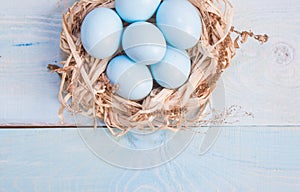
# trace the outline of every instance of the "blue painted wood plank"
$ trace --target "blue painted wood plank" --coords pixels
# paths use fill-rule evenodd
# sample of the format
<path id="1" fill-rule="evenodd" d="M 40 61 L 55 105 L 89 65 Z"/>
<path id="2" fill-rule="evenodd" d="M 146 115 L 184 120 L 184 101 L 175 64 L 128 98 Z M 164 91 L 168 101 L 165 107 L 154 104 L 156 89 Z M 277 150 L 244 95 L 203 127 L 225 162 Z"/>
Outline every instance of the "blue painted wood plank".
<path id="1" fill-rule="evenodd" d="M 254 113 L 255 118 L 236 118 L 240 127 L 224 126 L 213 148 L 203 155 L 199 155 L 200 146 L 205 134 L 197 134 L 187 149 L 173 160 L 159 167 L 143 170 L 134 170 L 115 167 L 99 158 L 84 144 L 76 129 L 28 129 L 0 130 L 0 191 L 145 191 L 268 191 L 299 191 L 300 175 L 300 127 L 300 99 L 299 58 L 300 42 L 297 36 L 299 29 L 300 3 L 296 0 L 283 1 L 277 0 L 246 1 L 232 0 L 236 15 L 233 24 L 238 28 L 247 30 L 250 28 L 257 32 L 269 34 L 270 40 L 268 44 L 259 47 L 256 42 L 250 41 L 241 48 L 231 67 L 224 74 L 223 78 L 225 93 L 220 88 L 218 93 L 220 101 L 225 98 L 226 105 L 241 105 L 244 110 Z M 1 4 L 0 15 L 0 126 L 19 124 L 36 125 L 59 125 L 57 110 L 59 106 L 57 96 L 59 78 L 46 70 L 47 63 L 58 63 L 63 57 L 59 49 L 59 35 L 61 28 L 61 12 L 75 1 L 69 0 L 64 8 L 62 1 L 51 1 L 15 0 L 13 4 L 8 1 Z M 70 116 L 67 123 L 72 124 L 76 121 Z M 123 160 L 127 154 L 123 154 L 118 157 Z"/>
<path id="2" fill-rule="evenodd" d="M 257 42 L 251 41 L 241 47 L 233 61 L 232 66 L 223 74 L 224 90 L 219 97 L 225 100 L 226 106 L 237 105 L 242 107 L 246 111 L 254 114 L 254 118 L 237 118 L 236 125 L 300 125 L 300 102 L 298 98 L 300 94 L 300 80 L 298 75 L 300 71 L 299 58 L 300 43 L 297 35 L 299 31 L 299 14 L 300 2 L 296 0 L 289 0 L 284 3 L 280 0 L 244 1 L 232 0 L 235 10 L 234 24 L 238 29 L 245 30 L 251 29 L 258 33 L 267 33 L 270 37 L 270 41 L 261 47 Z M 75 1 L 73 0 L 64 1 L 60 0 L 43 1 L 25 0 L 27 1 L 15 0 L 13 4 L 5 1 L 0 8 L 0 110 L 0 126 L 15 124 L 16 125 L 32 124 L 37 125 L 60 125 L 57 113 L 59 106 L 57 97 L 59 78 L 55 75 L 48 72 L 46 68 L 48 63 L 59 63 L 63 58 L 59 46 L 59 36 L 61 29 L 61 13 Z M 74 118 L 68 116 L 67 123 L 74 124 Z"/>
<path id="3" fill-rule="evenodd" d="M 300 127 L 224 127 L 216 143 L 210 151 L 203 155 L 199 155 L 199 144 L 204 134 L 196 135 L 187 149 L 173 160 L 161 166 L 151 169 L 137 170 L 115 167 L 105 162 L 93 154 L 84 143 L 78 133 L 78 129 L 47 129 L 41 130 L 37 129 L 21 130 L 0 130 L 0 191 L 105 191 L 208 191 L 264 191 L 268 192 L 283 191 L 298 191 L 300 180 Z"/>
<path id="4" fill-rule="evenodd" d="M 16 1 L 13 3 L 3 3 L 0 9 L 0 87 L 0 126 L 16 124 L 21 125 L 27 124 L 44 125 L 59 125 L 60 121 L 57 115 L 59 104 L 57 97 L 60 78 L 55 74 L 50 73 L 47 69 L 48 63 L 59 64 L 64 56 L 59 48 L 59 36 L 61 29 L 61 21 L 62 13 L 66 8 L 63 3 L 59 5 L 57 1 L 26 1 L 25 3 L 21 1 Z M 68 117 L 66 123 L 73 124 L 75 119 Z M 73 1 L 67 1 L 66 6 L 70 6 Z"/>

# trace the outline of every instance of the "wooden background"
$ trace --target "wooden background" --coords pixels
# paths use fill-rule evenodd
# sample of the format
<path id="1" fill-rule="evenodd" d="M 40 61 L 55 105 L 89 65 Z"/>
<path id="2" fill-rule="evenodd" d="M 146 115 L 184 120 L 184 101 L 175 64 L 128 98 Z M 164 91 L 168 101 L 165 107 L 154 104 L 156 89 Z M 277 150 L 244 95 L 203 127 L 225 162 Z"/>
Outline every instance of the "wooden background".
<path id="1" fill-rule="evenodd" d="M 238 118 L 238 122 L 223 126 L 221 133 L 212 149 L 203 155 L 199 155 L 199 140 L 206 136 L 202 132 L 196 136 L 187 149 L 174 160 L 157 168 L 142 170 L 123 169 L 107 164 L 92 153 L 81 139 L 76 128 L 63 128 L 63 126 L 74 126 L 74 118 L 68 115 L 66 125 L 61 125 L 57 116 L 59 104 L 57 98 L 59 80 L 58 76 L 50 73 L 46 68 L 48 63 L 59 63 L 62 57 L 59 47 L 59 34 L 61 30 L 61 13 L 75 0 L 68 0 L 65 5 L 54 0 L 15 0 L 2 2 L 0 9 L 0 176 L 0 192 L 13 191 L 151 191 L 272 191 L 300 191 L 300 57 L 300 25 L 300 0 L 256 0 L 250 1 L 232 0 L 235 10 L 234 26 L 243 30 L 251 29 L 258 33 L 267 33 L 270 37 L 270 41 L 261 47 L 256 41 L 250 41 L 241 47 L 231 66 L 224 74 L 222 79 L 224 84 L 226 106 L 237 105 L 254 114 L 254 118 L 246 117 Z"/>

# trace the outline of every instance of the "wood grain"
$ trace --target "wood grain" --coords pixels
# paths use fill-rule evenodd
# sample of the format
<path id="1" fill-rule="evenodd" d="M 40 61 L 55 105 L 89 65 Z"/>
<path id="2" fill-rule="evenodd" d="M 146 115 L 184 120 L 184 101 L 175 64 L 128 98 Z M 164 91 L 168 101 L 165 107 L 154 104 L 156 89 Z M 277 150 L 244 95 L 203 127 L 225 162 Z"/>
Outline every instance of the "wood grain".
<path id="1" fill-rule="evenodd" d="M 300 4 L 298 1 L 289 0 L 284 2 L 280 1 L 241 1 L 233 0 L 233 4 L 236 8 L 236 15 L 234 21 L 234 25 L 241 30 L 247 30 L 251 29 L 257 33 L 268 34 L 270 37 L 269 42 L 262 46 L 258 45 L 258 43 L 250 40 L 238 50 L 237 55 L 228 71 L 224 73 L 223 80 L 225 85 L 226 95 L 226 104 L 230 105 L 234 104 L 242 106 L 245 110 L 254 113 L 255 119 L 247 118 L 240 121 L 240 124 L 255 125 L 299 125 L 300 121 L 300 75 L 299 77 L 300 67 L 299 59 L 300 51 L 298 34 L 300 29 L 299 22 L 294 18 L 299 18 L 300 14 L 299 12 Z"/>
<path id="2" fill-rule="evenodd" d="M 236 12 L 234 22 L 235 27 L 242 30 L 247 30 L 251 29 L 258 33 L 267 33 L 270 37 L 270 41 L 262 46 L 251 40 L 240 48 L 230 68 L 224 73 L 223 78 L 225 90 L 217 99 L 225 99 L 225 106 L 229 107 L 235 105 L 242 107 L 242 110 L 254 114 L 254 118 L 244 117 L 235 118 L 235 125 L 300 125 L 300 101 L 298 97 L 300 93 L 300 78 L 298 74 L 300 70 L 299 59 L 299 40 L 297 36 L 299 29 L 298 21 L 299 11 L 300 3 L 295 0 L 290 0 L 283 4 L 280 0 L 272 1 L 268 0 L 244 2 L 233 0 Z M 32 0 L 27 0 L 27 4 L 19 2 L 1 6 L 0 27 L 0 106 L 0 126 L 12 125 L 17 126 L 32 125 L 46 125 L 59 126 L 60 122 L 57 116 L 57 112 L 59 105 L 57 98 L 59 79 L 56 74 L 51 74 L 46 68 L 48 63 L 59 63 L 63 56 L 59 49 L 59 34 L 61 30 L 61 14 L 65 8 L 71 5 L 73 1 L 66 1 L 66 5 L 54 0 L 47 3 L 43 1 L 36 2 Z M 67 113 L 67 125 L 74 125 L 75 119 Z"/>
<path id="3" fill-rule="evenodd" d="M 54 129 L 0 130 L 0 191 L 108 191 L 207 191 L 287 191 L 291 192 L 299 190 L 300 174 L 300 139 L 300 127 L 267 128 L 255 127 L 224 127 L 218 140 L 211 150 L 203 156 L 199 155 L 199 143 L 204 134 L 197 134 L 187 149 L 174 160 L 157 168 L 142 170 L 133 170 L 114 167 L 106 163 L 94 155 L 86 146 L 79 135 L 77 129 Z"/>
<path id="4" fill-rule="evenodd" d="M 270 37 L 270 41 L 262 46 L 251 40 L 240 48 L 230 68 L 225 72 L 212 102 L 220 106 L 241 106 L 241 111 L 252 112 L 255 118 L 237 115 L 228 120 L 234 123 L 223 125 L 219 136 L 212 148 L 205 155 L 200 155 L 200 145 L 206 135 L 202 127 L 189 145 L 177 158 L 159 167 L 143 170 L 134 170 L 118 168 L 106 163 L 93 154 L 84 143 L 76 128 L 63 129 L 57 116 L 59 104 L 57 98 L 59 80 L 58 76 L 49 72 L 46 68 L 48 63 L 57 64 L 64 58 L 59 48 L 59 34 L 61 30 L 61 13 L 75 1 L 67 0 L 65 6 L 62 1 L 50 0 L 15 0 L 2 2 L 0 9 L 0 128 L 0 188 L 0 192 L 13 191 L 85 191 L 203 191 L 207 192 L 214 191 L 264 191 L 268 192 L 281 191 L 297 192 L 300 188 L 300 114 L 300 71 L 299 56 L 300 46 L 299 31 L 300 1 L 294 0 L 283 1 L 279 0 L 244 1 L 232 0 L 235 10 L 234 27 L 243 30 L 252 30 L 258 33 L 267 33 Z M 79 120 L 66 112 L 67 120 L 64 126 L 71 127 Z M 83 121 L 78 124 L 89 124 L 91 121 Z M 128 154 L 120 154 L 120 159 Z M 15 129 L 3 129 L 3 127 L 9 127 Z"/>
<path id="5" fill-rule="evenodd" d="M 63 56 L 59 49 L 59 34 L 61 30 L 61 15 L 64 8 L 57 5 L 57 1 L 27 1 L 27 3 L 20 1 L 13 3 L 5 3 L 0 9 L 1 13 L 0 18 L 0 87 L 0 104 L 1 108 L 0 113 L 0 124 L 4 126 L 7 125 L 22 125 L 26 124 L 29 125 L 33 124 L 37 125 L 59 125 L 59 120 L 57 116 L 57 112 L 59 105 L 57 97 L 59 82 L 58 76 L 49 72 L 46 67 L 48 63 L 59 63 Z M 69 118 L 68 123 L 74 123 L 73 118 Z"/>

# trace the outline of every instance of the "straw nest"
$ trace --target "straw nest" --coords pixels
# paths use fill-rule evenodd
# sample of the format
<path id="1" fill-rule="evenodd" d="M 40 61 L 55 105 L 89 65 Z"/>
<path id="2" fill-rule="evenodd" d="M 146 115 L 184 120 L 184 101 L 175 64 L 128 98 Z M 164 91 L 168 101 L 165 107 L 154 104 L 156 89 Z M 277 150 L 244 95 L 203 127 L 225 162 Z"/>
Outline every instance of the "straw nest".
<path id="1" fill-rule="evenodd" d="M 236 41 L 232 41 L 230 33 L 235 32 L 242 36 L 242 34 L 234 30 L 232 26 L 232 6 L 228 0 L 189 0 L 198 9 L 202 22 L 202 35 L 197 45 L 188 50 L 192 64 L 192 68 L 190 76 L 188 80 L 183 86 L 176 90 L 168 89 L 155 85 L 150 95 L 141 101 L 131 101 L 120 97 L 114 93 L 118 86 L 110 83 L 105 74 L 106 67 L 111 58 L 115 56 L 101 60 L 92 57 L 85 52 L 82 45 L 80 37 L 80 27 L 85 16 L 93 9 L 99 7 L 105 7 L 114 8 L 114 0 L 80 0 L 73 5 L 63 16 L 62 25 L 63 29 L 61 35 L 61 48 L 67 55 L 66 60 L 62 62 L 63 67 L 55 70 L 62 76 L 59 94 L 59 99 L 61 103 L 59 114 L 63 121 L 63 112 L 66 108 L 72 112 L 79 113 L 94 119 L 98 119 L 102 120 L 114 135 L 121 135 L 134 128 L 141 129 L 169 129 L 178 130 L 201 121 L 203 117 L 202 113 L 215 86 L 223 71 L 230 65 L 232 57 L 235 55 Z M 117 128 L 117 132 L 113 128 Z"/>

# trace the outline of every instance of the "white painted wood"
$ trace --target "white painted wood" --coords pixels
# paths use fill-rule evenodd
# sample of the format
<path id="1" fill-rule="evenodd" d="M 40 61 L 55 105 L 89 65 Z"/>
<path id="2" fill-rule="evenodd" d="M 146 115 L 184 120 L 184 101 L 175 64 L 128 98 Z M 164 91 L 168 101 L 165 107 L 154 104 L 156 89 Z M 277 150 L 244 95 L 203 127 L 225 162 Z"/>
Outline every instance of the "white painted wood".
<path id="1" fill-rule="evenodd" d="M 187 149 L 174 160 L 157 168 L 136 171 L 114 167 L 97 158 L 85 145 L 81 139 L 76 129 L 52 129 L 0 130 L 0 192 L 11 191 L 98 191 L 188 191 L 218 191 L 222 192 L 235 191 L 263 191 L 267 192 L 286 191 L 293 192 L 299 191 L 300 175 L 300 139 L 300 127 L 224 127 L 218 140 L 211 150 L 203 156 L 199 155 L 199 143 L 203 134 L 198 134 L 191 143 Z M 120 154 L 120 158 L 125 154 Z"/>

